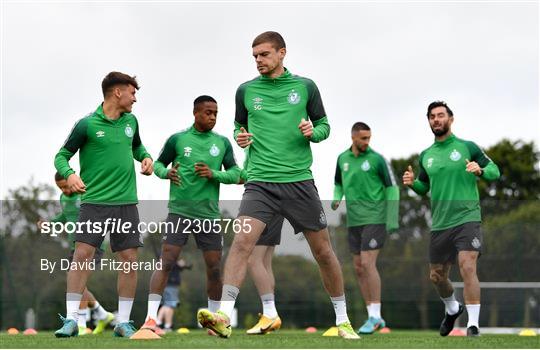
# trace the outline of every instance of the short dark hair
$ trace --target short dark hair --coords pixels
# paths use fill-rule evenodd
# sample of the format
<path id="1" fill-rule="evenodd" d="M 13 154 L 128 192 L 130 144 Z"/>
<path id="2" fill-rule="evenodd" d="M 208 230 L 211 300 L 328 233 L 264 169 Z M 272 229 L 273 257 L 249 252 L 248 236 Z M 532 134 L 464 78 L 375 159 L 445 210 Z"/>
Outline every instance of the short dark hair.
<path id="1" fill-rule="evenodd" d="M 453 117 L 453 113 L 451 109 L 449 107 L 446 102 L 442 101 L 435 101 L 431 103 L 430 103 L 427 110 L 427 116 L 429 119 L 432 109 L 439 107 L 445 107 L 449 116 L 452 117 Z"/>
<path id="2" fill-rule="evenodd" d="M 371 130 L 369 126 L 366 123 L 362 122 L 355 122 L 352 127 L 351 132 L 357 132 L 363 130 L 369 131 Z"/>
<path id="3" fill-rule="evenodd" d="M 212 102 L 217 104 L 217 101 L 212 97 L 208 95 L 201 95 L 195 99 L 193 103 L 194 105 L 194 110 L 196 110 L 199 105 L 205 102 Z"/>
<path id="4" fill-rule="evenodd" d="M 284 40 L 282 36 L 278 32 L 272 31 L 266 31 L 266 32 L 259 34 L 254 40 L 252 44 L 252 47 L 254 47 L 264 43 L 270 43 L 274 49 L 278 50 L 282 48 L 286 48 L 286 45 Z"/>
<path id="5" fill-rule="evenodd" d="M 61 181 L 66 179 L 58 172 L 56 172 L 55 175 L 55 180 L 56 182 Z"/>
<path id="6" fill-rule="evenodd" d="M 105 77 L 102 82 L 102 89 L 103 95 L 105 98 L 115 85 L 132 85 L 135 89 L 139 90 L 139 86 L 135 76 L 130 76 L 126 74 L 119 72 L 113 72 L 108 73 Z"/>

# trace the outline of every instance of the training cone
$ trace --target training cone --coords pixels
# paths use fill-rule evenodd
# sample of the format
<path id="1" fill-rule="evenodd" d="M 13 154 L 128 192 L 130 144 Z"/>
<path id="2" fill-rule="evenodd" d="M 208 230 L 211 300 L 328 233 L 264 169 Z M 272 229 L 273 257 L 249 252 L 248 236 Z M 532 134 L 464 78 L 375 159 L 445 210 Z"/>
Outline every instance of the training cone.
<path id="1" fill-rule="evenodd" d="M 334 326 L 335 327 L 330 327 L 327 331 L 322 334 L 322 336 L 338 336 L 338 328 Z"/>
<path id="2" fill-rule="evenodd" d="M 317 331 L 318 330 L 314 327 L 308 327 L 304 330 L 308 333 L 316 333 Z"/>
<path id="3" fill-rule="evenodd" d="M 186 334 L 190 333 L 190 330 L 188 328 L 182 327 L 183 328 L 179 328 L 177 331 L 177 333 L 182 334 Z"/>
<path id="4" fill-rule="evenodd" d="M 13 328 L 9 328 L 7 331 L 8 334 L 10 335 L 14 335 L 19 334 L 19 333 L 18 329 L 11 327 Z"/>
<path id="5" fill-rule="evenodd" d="M 391 331 L 390 328 L 386 327 L 382 328 L 379 332 L 379 333 L 383 334 L 387 334 L 392 332 Z"/>
<path id="6" fill-rule="evenodd" d="M 162 338 L 151 330 L 147 329 L 141 329 L 133 334 L 130 338 L 130 339 L 139 340 L 149 340 L 160 339 Z"/>
<path id="7" fill-rule="evenodd" d="M 462 330 L 458 328 L 454 328 L 449 334 L 449 336 L 464 336 L 466 335 Z"/>
<path id="8" fill-rule="evenodd" d="M 537 335 L 535 331 L 531 329 L 526 329 L 522 330 L 519 334 L 519 336 L 535 336 Z"/>
<path id="9" fill-rule="evenodd" d="M 37 331 L 36 330 L 32 328 L 30 328 L 26 329 L 23 333 L 25 335 L 36 335 L 37 333 Z"/>

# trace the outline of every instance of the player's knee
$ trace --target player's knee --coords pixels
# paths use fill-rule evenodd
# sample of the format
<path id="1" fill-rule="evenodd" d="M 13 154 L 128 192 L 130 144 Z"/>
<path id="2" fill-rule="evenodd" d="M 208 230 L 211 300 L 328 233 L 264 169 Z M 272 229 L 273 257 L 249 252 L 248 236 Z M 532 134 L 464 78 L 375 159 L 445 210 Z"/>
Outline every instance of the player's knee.
<path id="1" fill-rule="evenodd" d="M 239 240 L 234 242 L 234 253 L 240 256 L 246 257 L 246 261 L 248 259 L 253 249 L 253 246 L 249 241 L 245 240 Z"/>
<path id="2" fill-rule="evenodd" d="M 359 277 L 360 276 L 364 275 L 365 272 L 361 261 L 355 261 L 353 265 L 356 273 Z"/>
<path id="3" fill-rule="evenodd" d="M 476 268 L 475 264 L 471 261 L 465 261 L 467 262 L 460 263 L 460 270 L 462 277 L 466 278 L 467 277 L 474 276 L 476 273 Z"/>
<path id="4" fill-rule="evenodd" d="M 334 255 L 332 250 L 329 246 L 325 246 L 318 249 L 314 251 L 314 255 L 315 259 L 320 263 L 318 264 L 329 264 L 333 258 Z"/>
<path id="5" fill-rule="evenodd" d="M 73 261 L 78 262 L 87 261 L 91 261 L 92 257 L 93 259 L 94 252 L 92 249 L 88 249 L 82 248 L 84 249 L 76 249 L 73 256 Z"/>
<path id="6" fill-rule="evenodd" d="M 432 283 L 436 285 L 442 282 L 443 280 L 442 272 L 441 271 L 433 270 L 431 271 L 430 272 L 430 276 L 429 276 Z"/>
<path id="7" fill-rule="evenodd" d="M 167 272 L 169 272 L 173 269 L 176 264 L 176 259 L 164 258 L 162 256 L 161 262 L 162 260 L 162 269 Z"/>

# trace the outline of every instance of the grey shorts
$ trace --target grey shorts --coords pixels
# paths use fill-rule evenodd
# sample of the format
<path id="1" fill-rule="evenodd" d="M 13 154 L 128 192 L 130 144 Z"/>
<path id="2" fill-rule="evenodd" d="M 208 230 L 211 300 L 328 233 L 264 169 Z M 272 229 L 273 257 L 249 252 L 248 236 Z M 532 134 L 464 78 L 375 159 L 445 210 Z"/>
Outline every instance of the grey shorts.
<path id="1" fill-rule="evenodd" d="M 89 244 L 97 248 L 100 247 L 105 237 L 104 232 L 110 236 L 111 250 L 115 252 L 121 251 L 132 248 L 137 248 L 143 246 L 142 238 L 139 229 L 139 216 L 136 204 L 128 205 L 100 205 L 84 203 L 81 206 L 78 222 L 90 222 L 89 226 L 85 224 L 81 226 L 81 232 L 77 231 L 74 236 L 75 241 Z M 123 232 L 122 227 L 126 227 L 126 223 L 130 224 L 129 232 Z M 96 229 L 99 225 L 100 229 Z"/>
<path id="2" fill-rule="evenodd" d="M 368 224 L 366 225 L 348 227 L 348 240 L 350 252 L 353 254 L 360 254 L 361 251 L 377 250 L 383 248 L 387 234 L 385 224 Z"/>
<path id="3" fill-rule="evenodd" d="M 284 219 L 282 215 L 275 215 L 273 219 L 270 222 L 265 228 L 256 244 L 260 246 L 275 246 L 280 244 L 281 237 L 281 233 Z"/>
<path id="4" fill-rule="evenodd" d="M 281 215 L 288 220 L 294 229 L 295 233 L 307 231 L 319 231 L 327 227 L 326 217 L 315 185 L 313 180 L 308 180 L 299 182 L 285 183 L 249 182 L 245 185 L 245 189 L 241 203 L 239 212 L 239 216 L 247 216 L 260 220 L 268 226 L 276 214 Z"/>
<path id="5" fill-rule="evenodd" d="M 429 249 L 430 263 L 434 264 L 455 263 L 457 255 L 459 251 L 476 251 L 481 254 L 483 239 L 480 222 L 470 222 L 447 229 L 438 231 L 432 231 L 430 245 Z"/>
<path id="6" fill-rule="evenodd" d="M 173 285 L 167 285 L 164 290 L 162 298 L 162 304 L 163 306 L 167 306 L 172 308 L 176 308 L 178 306 L 179 302 L 179 286 Z"/>
<path id="7" fill-rule="evenodd" d="M 196 242 L 197 248 L 203 251 L 218 250 L 223 250 L 223 236 L 221 232 L 221 225 L 216 226 L 208 225 L 206 224 L 213 221 L 213 219 L 195 219 L 187 218 L 177 214 L 169 213 L 167 217 L 166 222 L 171 224 L 174 229 L 170 232 L 165 232 L 163 236 L 163 242 L 169 244 L 177 246 L 184 246 L 188 243 L 189 234 L 192 233 Z"/>

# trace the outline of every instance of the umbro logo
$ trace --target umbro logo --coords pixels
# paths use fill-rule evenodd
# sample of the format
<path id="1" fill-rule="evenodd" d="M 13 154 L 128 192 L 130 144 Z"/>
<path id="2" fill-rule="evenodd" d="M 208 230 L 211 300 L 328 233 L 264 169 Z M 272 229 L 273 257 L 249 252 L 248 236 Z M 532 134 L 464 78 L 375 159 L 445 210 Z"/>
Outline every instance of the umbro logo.
<path id="1" fill-rule="evenodd" d="M 105 136 L 105 132 L 100 130 L 101 131 L 97 131 L 96 133 L 96 137 L 100 138 Z"/>

